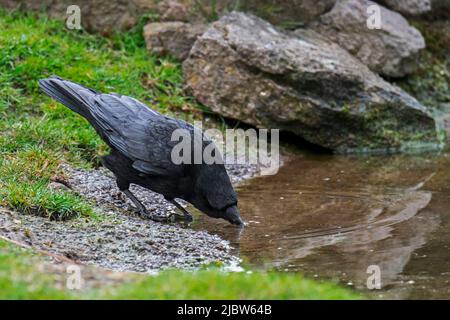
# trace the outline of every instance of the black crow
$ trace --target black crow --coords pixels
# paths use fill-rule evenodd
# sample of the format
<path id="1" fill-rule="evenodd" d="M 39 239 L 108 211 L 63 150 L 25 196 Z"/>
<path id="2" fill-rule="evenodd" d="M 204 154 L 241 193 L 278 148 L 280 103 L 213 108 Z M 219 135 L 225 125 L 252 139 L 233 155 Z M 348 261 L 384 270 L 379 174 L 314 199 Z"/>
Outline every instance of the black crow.
<path id="1" fill-rule="evenodd" d="M 145 207 L 129 190 L 129 185 L 133 183 L 149 189 L 160 194 L 182 211 L 186 220 L 192 221 L 192 217 L 174 198 L 179 198 L 189 202 L 210 217 L 227 219 L 232 224 L 243 225 L 237 205 L 237 196 L 232 186 L 228 175 L 222 163 L 207 164 L 203 160 L 200 164 L 188 163 L 175 164 L 171 158 L 172 149 L 178 142 L 172 141 L 172 133 L 177 129 L 184 129 L 192 136 L 192 140 L 196 139 L 197 133 L 200 132 L 203 148 L 214 142 L 205 138 L 201 130 L 184 121 L 168 117 L 153 110 L 146 105 L 133 98 L 115 93 L 105 94 L 55 76 L 49 78 L 40 80 L 39 85 L 46 94 L 60 102 L 89 121 L 99 135 L 111 147 L 111 154 L 102 157 L 103 164 L 115 174 L 118 188 L 129 197 L 142 215 L 157 221 L 164 221 L 162 217 L 149 214 Z M 214 153 L 218 151 L 214 144 Z"/>

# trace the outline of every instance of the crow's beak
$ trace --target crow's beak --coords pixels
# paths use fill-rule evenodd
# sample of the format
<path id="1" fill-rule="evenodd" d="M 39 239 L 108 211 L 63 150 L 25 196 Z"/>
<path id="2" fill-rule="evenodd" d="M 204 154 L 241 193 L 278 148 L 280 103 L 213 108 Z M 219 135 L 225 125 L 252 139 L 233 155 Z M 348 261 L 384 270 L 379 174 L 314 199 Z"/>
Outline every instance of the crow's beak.
<path id="1" fill-rule="evenodd" d="M 231 224 L 240 225 L 244 225 L 244 223 L 240 216 L 240 213 L 237 207 L 238 206 L 232 206 L 227 208 L 225 214 L 224 219 L 228 220 Z"/>

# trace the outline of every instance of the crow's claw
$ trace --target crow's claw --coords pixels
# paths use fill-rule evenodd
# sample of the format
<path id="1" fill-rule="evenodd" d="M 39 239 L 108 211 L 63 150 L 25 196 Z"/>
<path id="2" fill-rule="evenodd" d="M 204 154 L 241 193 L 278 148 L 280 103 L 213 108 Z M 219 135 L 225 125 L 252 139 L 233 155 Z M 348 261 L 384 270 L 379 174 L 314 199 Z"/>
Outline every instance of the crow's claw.
<path id="1" fill-rule="evenodd" d="M 139 215 L 143 218 L 146 218 L 150 219 L 153 215 L 149 213 L 146 209 L 140 209 L 142 210 L 137 209 L 136 212 L 140 214 Z"/>
<path id="2" fill-rule="evenodd" d="M 187 223 L 191 223 L 193 221 L 193 217 L 189 214 L 190 215 L 182 215 L 174 213 L 172 213 L 167 217 L 169 218 L 173 218 L 173 221 L 182 221 Z"/>
<path id="3" fill-rule="evenodd" d="M 170 216 L 164 216 L 152 215 L 148 217 L 150 219 L 156 222 L 162 222 L 166 223 L 171 222 L 170 220 Z"/>
<path id="4" fill-rule="evenodd" d="M 142 218 L 149 219 L 158 222 L 170 222 L 170 216 L 160 216 L 155 214 L 151 214 L 146 210 L 139 210 L 139 213 Z"/>
<path id="5" fill-rule="evenodd" d="M 191 214 L 182 206 L 174 199 L 165 199 L 167 200 L 177 207 L 181 212 L 182 210 L 183 215 L 181 217 L 182 220 L 188 223 L 192 222 L 193 220 L 193 218 Z"/>
<path id="6" fill-rule="evenodd" d="M 188 216 L 176 214 L 177 213 L 172 213 L 167 216 L 162 216 L 154 214 L 150 214 L 147 210 L 138 210 L 139 213 L 142 218 L 149 219 L 156 222 L 166 223 L 182 221 L 189 223 L 193 221 L 193 219 L 191 215 Z"/>

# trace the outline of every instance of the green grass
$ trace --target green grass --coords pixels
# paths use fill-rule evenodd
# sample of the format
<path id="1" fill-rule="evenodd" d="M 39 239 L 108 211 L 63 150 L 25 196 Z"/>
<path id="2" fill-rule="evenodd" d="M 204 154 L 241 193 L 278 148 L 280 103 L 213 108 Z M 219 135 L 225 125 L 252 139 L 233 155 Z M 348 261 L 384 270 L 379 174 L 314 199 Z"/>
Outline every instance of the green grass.
<path id="1" fill-rule="evenodd" d="M 0 299 L 29 299 L 51 297 L 58 300 L 69 296 L 65 292 L 61 292 L 57 290 L 52 286 L 54 281 L 52 275 L 41 273 L 36 270 L 37 264 L 42 261 L 35 255 L 28 251 L 10 244 L 0 239 Z"/>
<path id="2" fill-rule="evenodd" d="M 149 299 L 361 299 L 360 295 L 330 283 L 318 283 L 295 274 L 270 272 L 266 273 L 256 272 L 250 274 L 244 273 L 225 273 L 217 269 L 210 269 L 193 272 L 186 272 L 175 270 L 165 271 L 156 276 L 130 275 L 128 279 L 123 279 L 123 283 L 99 288 L 79 291 L 67 290 L 64 286 L 67 275 L 61 272 L 59 274 L 39 271 L 36 267 L 46 262 L 43 258 L 26 250 L 17 247 L 0 240 L 0 295 L 0 299 Z"/>
<path id="3" fill-rule="evenodd" d="M 62 174 L 57 167 L 63 160 L 84 167 L 99 165 L 99 154 L 106 153 L 107 148 L 87 122 L 63 106 L 41 93 L 38 87 L 38 79 L 55 74 L 105 92 L 117 92 L 135 97 L 162 112 L 168 113 L 197 108 L 183 93 L 180 66 L 174 61 L 154 57 L 147 52 L 139 26 L 126 34 L 117 34 L 109 39 L 79 31 L 67 30 L 61 22 L 22 13 L 9 13 L 0 10 L 0 99 L 0 204 L 31 213 L 36 213 L 55 218 L 62 218 L 75 215 L 89 215 L 93 212 L 88 203 L 68 192 L 54 192 L 46 187 L 51 178 Z"/>
<path id="4" fill-rule="evenodd" d="M 214 269 L 194 272 L 166 271 L 155 277 L 148 277 L 137 282 L 124 285 L 118 288 L 103 289 L 103 298 L 148 299 L 265 299 L 362 299 L 359 295 L 329 283 L 319 283 L 304 278 L 300 275 L 274 272 L 257 272 L 249 274 L 243 273 L 226 273 Z"/>

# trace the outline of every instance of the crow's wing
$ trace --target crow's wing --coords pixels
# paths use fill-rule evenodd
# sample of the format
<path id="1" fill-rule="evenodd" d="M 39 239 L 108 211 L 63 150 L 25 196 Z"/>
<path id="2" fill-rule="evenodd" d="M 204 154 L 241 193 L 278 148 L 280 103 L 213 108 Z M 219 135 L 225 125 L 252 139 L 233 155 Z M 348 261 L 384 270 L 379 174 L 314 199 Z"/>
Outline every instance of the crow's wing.
<path id="1" fill-rule="evenodd" d="M 153 175 L 178 175 L 182 173 L 184 164 L 176 165 L 171 160 L 171 152 L 173 147 L 177 142 L 171 141 L 172 132 L 176 129 L 180 128 L 192 130 L 192 126 L 183 121 L 170 118 L 162 115 L 135 99 L 127 96 L 123 96 L 115 94 L 99 94 L 86 97 L 91 100 L 91 104 L 90 112 L 99 128 L 102 132 L 104 137 L 110 145 L 126 156 L 134 161 L 133 167 L 141 172 Z"/>

